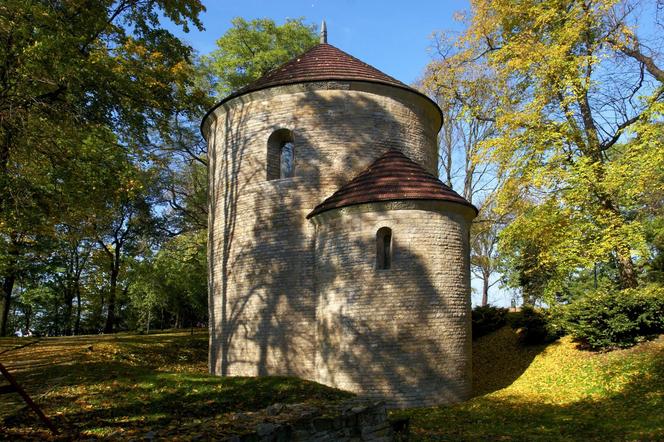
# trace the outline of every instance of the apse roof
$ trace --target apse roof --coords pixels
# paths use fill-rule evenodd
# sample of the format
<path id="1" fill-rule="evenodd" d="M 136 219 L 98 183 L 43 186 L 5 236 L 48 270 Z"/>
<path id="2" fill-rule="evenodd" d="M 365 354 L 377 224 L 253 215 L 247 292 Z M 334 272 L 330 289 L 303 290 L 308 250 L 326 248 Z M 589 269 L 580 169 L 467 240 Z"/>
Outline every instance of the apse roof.
<path id="1" fill-rule="evenodd" d="M 328 210 L 365 203 L 404 200 L 431 200 L 452 202 L 471 207 L 477 214 L 477 210 L 473 205 L 415 162 L 410 159 L 398 150 L 390 149 L 381 156 L 366 169 L 353 179 L 316 207 L 306 218 L 310 218 Z"/>

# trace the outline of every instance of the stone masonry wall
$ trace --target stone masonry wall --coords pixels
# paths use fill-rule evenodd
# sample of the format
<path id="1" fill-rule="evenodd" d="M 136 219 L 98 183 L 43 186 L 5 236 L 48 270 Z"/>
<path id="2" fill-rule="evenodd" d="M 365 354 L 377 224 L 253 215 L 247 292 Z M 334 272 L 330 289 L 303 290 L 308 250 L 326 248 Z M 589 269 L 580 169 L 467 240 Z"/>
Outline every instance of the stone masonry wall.
<path id="1" fill-rule="evenodd" d="M 217 374 L 240 375 L 288 374 L 310 379 L 316 379 L 314 360 L 316 340 L 316 301 L 314 282 L 314 227 L 305 217 L 317 204 L 358 173 L 389 148 L 399 149 L 433 173 L 437 169 L 436 138 L 441 119 L 434 106 L 420 95 L 397 88 L 363 82 L 323 82 L 276 87 L 243 95 L 221 105 L 205 121 L 203 129 L 209 144 L 209 267 L 210 371 Z M 292 130 L 295 153 L 294 178 L 267 181 L 267 140 L 274 131 L 283 128 Z"/>
<path id="2" fill-rule="evenodd" d="M 245 432 L 241 435 L 232 436 L 222 440 L 229 442 L 287 441 L 306 442 L 332 441 L 339 442 L 389 442 L 395 439 L 395 434 L 387 417 L 385 405 L 380 402 L 371 402 L 360 400 L 350 400 L 329 409 L 323 410 L 302 404 L 289 405 L 285 404 L 275 404 L 258 413 L 264 415 L 264 422 L 258 424 L 253 432 Z M 400 441 L 408 437 L 407 428 L 398 434 Z M 245 413 L 237 413 L 243 416 L 233 416 L 238 420 L 247 417 Z"/>
<path id="3" fill-rule="evenodd" d="M 474 213 L 467 207 L 449 203 L 404 201 L 391 203 L 372 203 L 324 212 L 314 218 L 317 225 L 316 244 L 316 287 L 318 294 L 316 376 L 318 382 L 384 401 L 391 407 L 410 407 L 456 402 L 467 399 L 471 391 L 470 278 L 469 269 L 469 225 Z M 392 228 L 392 261 L 390 269 L 376 270 L 376 232 L 382 227 Z"/>

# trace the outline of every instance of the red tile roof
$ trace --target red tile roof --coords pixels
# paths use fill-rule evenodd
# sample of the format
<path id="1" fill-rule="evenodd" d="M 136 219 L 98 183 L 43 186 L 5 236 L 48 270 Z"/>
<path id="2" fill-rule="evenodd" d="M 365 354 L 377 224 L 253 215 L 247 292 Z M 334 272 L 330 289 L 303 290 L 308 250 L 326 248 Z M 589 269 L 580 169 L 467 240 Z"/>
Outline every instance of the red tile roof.
<path id="1" fill-rule="evenodd" d="M 259 79 L 236 92 L 236 95 L 273 86 L 312 81 L 333 80 L 361 80 L 382 83 L 409 89 L 407 85 L 385 74 L 373 67 L 337 48 L 327 43 L 321 43 L 277 68 L 269 72 Z"/>
<path id="2" fill-rule="evenodd" d="M 397 150 L 391 148 L 365 170 L 316 207 L 307 217 L 308 218 L 329 210 L 354 205 L 373 202 L 405 200 L 427 200 L 446 201 L 465 205 L 477 210 L 473 205 L 419 165 Z"/>
<path id="3" fill-rule="evenodd" d="M 321 81 L 362 81 L 389 85 L 413 92 L 427 99 L 440 112 L 442 122 L 442 113 L 436 103 L 422 93 L 335 47 L 327 43 L 321 43 L 277 68 L 269 72 L 257 80 L 226 97 L 206 113 L 202 120 L 201 127 L 209 115 L 222 104 L 232 99 L 247 93 L 272 87 L 297 83 Z"/>

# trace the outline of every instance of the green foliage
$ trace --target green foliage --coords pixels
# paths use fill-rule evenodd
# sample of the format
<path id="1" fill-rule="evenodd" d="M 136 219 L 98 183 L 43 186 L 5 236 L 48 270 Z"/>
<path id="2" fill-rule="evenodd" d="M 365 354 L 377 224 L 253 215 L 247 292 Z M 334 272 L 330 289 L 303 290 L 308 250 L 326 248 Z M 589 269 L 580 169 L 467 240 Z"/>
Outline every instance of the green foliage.
<path id="1" fill-rule="evenodd" d="M 563 335 L 562 330 L 554 319 L 551 311 L 524 305 L 519 312 L 512 314 L 509 320 L 511 327 L 515 329 L 521 343 L 527 345 L 538 345 L 551 342 Z"/>
<path id="2" fill-rule="evenodd" d="M 304 24 L 302 18 L 296 19 L 287 19 L 283 25 L 277 25 L 272 19 L 255 19 L 248 22 L 242 18 L 235 18 L 232 22 L 233 26 L 217 42 L 218 48 L 210 54 L 207 60 L 211 71 L 217 82 L 216 89 L 219 96 L 224 96 L 256 80 L 266 73 L 307 50 L 317 43 L 317 38 L 314 26 Z"/>
<path id="3" fill-rule="evenodd" d="M 660 333 L 664 333 L 664 288 L 660 285 L 653 284 L 639 289 L 628 289 L 620 291 L 599 290 L 588 294 L 583 298 L 568 305 L 563 308 L 562 321 L 565 330 L 576 339 L 581 341 L 592 349 L 609 349 L 619 347 L 629 347 L 647 338 Z"/>
<path id="4" fill-rule="evenodd" d="M 480 109 L 479 118 L 495 122 L 495 135 L 483 142 L 481 152 L 496 166 L 503 181 L 499 191 L 497 211 L 512 215 L 512 221 L 500 234 L 499 253 L 505 260 L 504 270 L 511 285 L 522 287 L 527 302 L 542 297 L 550 303 L 563 291 L 568 280 L 579 271 L 593 268 L 596 263 L 616 263 L 616 288 L 636 287 L 639 282 L 641 264 L 651 259 L 643 225 L 660 203 L 664 182 L 664 157 L 661 153 L 664 77 L 659 61 L 644 55 L 650 51 L 638 43 L 648 39 L 651 27 L 636 20 L 637 9 L 616 0 L 554 2 L 497 0 L 473 0 L 465 21 L 467 27 L 457 41 L 454 65 L 483 62 L 494 77 L 496 105 L 488 111 Z M 651 65 L 642 64 L 643 56 L 652 61 Z M 447 85 L 443 80 L 436 85 L 444 89 Z"/>
<path id="5" fill-rule="evenodd" d="M 664 285 L 664 213 L 654 215 L 645 224 L 646 237 L 651 248 L 652 252 L 651 259 L 645 264 L 646 272 L 646 280 Z M 659 209 L 664 212 L 664 207 Z"/>
<path id="6" fill-rule="evenodd" d="M 507 317 L 508 309 L 487 305 L 485 306 L 476 306 L 472 311 L 472 331 L 473 341 L 496 330 L 504 326 L 507 322 Z"/>
<path id="7" fill-rule="evenodd" d="M 148 330 L 164 320 L 157 315 L 159 310 L 165 310 L 171 318 L 167 318 L 167 323 L 178 327 L 191 327 L 207 323 L 207 276 L 206 231 L 201 230 L 180 235 L 164 244 L 154 258 L 134 263 L 131 278 L 132 283 L 129 287 L 129 294 L 131 302 L 131 312 L 135 316 L 130 328 Z"/>
<path id="8" fill-rule="evenodd" d="M 7 0 L 0 7 L 0 60 L 0 121 L 0 284 L 0 332 L 9 325 L 52 334 L 98 333 L 133 328 L 188 326 L 206 322 L 207 148 L 198 128 L 203 112 L 212 105 L 214 82 L 221 88 L 238 88 L 317 43 L 313 27 L 303 24 L 303 19 L 289 20 L 279 26 L 269 19 L 249 21 L 236 19 L 231 30 L 219 40 L 219 48 L 203 63 L 191 49 L 161 24 L 164 16 L 186 31 L 191 24 L 201 30 L 200 13 L 205 9 L 199 0 L 59 2 Z"/>
<path id="9" fill-rule="evenodd" d="M 124 198 L 142 191 L 128 171 L 147 168 L 153 160 L 150 149 L 161 140 L 170 138 L 172 120 L 179 115 L 199 112 L 206 95 L 192 80 L 191 49 L 159 24 L 162 15 L 186 29 L 190 23 L 201 29 L 198 15 L 204 8 L 198 0 L 159 0 L 146 2 L 101 0 L 89 2 L 47 2 L 31 0 L 7 0 L 0 5 L 0 57 L 0 143 L 0 274 L 3 290 L 0 308 L 0 334 L 6 330 L 5 316 L 11 305 L 14 284 L 29 271 L 25 263 L 48 261 L 50 253 L 65 257 L 68 251 L 53 246 L 106 235 L 93 230 L 110 224 L 106 215 Z M 66 282 L 61 285 L 69 290 L 76 284 L 71 280 L 72 272 L 61 278 L 57 271 L 42 275 L 44 281 L 56 277 Z M 71 310 L 70 293 L 61 297 Z M 27 285 L 37 285 L 34 279 Z"/>

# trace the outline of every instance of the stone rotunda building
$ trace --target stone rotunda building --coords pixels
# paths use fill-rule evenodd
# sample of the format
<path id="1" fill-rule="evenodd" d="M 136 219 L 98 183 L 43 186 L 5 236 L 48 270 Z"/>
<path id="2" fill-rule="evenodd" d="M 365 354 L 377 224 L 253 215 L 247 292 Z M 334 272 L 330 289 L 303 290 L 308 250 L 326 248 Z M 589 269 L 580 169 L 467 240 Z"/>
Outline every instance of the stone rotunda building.
<path id="1" fill-rule="evenodd" d="M 477 211 L 472 205 L 437 179 L 437 135 L 443 119 L 439 107 L 423 94 L 327 43 L 324 32 L 320 44 L 222 100 L 203 119 L 202 131 L 209 144 L 209 264 L 210 368 L 213 374 L 237 376 L 292 375 L 384 400 L 393 407 L 421 406 L 468 399 L 471 389 L 469 226 Z"/>

